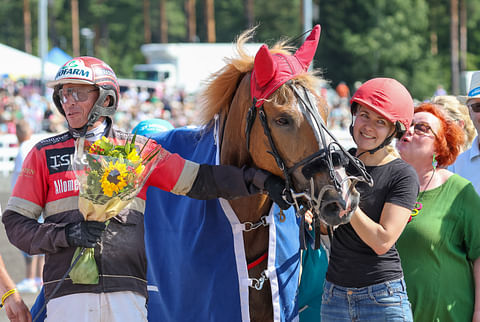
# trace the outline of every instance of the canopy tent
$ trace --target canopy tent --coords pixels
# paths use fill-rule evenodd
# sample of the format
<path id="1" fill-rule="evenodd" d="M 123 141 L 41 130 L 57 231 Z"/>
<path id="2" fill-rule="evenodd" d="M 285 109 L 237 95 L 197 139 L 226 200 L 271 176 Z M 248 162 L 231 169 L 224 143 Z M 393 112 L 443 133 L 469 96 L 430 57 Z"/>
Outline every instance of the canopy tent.
<path id="1" fill-rule="evenodd" d="M 0 44 L 0 76 L 8 76 L 13 79 L 24 78 L 41 78 L 41 60 L 40 58 L 21 51 L 3 44 Z M 57 65 L 49 62 L 45 62 L 44 71 L 45 79 L 50 80 L 54 78 L 61 65 Z"/>
<path id="2" fill-rule="evenodd" d="M 46 59 L 47 61 L 57 65 L 63 66 L 63 64 L 73 58 L 70 56 L 61 49 L 57 47 L 53 47 L 48 53 Z"/>

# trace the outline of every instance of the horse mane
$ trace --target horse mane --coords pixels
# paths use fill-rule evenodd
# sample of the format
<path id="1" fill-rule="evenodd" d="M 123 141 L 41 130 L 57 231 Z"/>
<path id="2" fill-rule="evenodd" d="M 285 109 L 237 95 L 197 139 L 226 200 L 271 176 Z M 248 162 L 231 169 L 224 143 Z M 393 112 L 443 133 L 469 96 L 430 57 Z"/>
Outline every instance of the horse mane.
<path id="1" fill-rule="evenodd" d="M 206 82 L 206 88 L 199 96 L 199 119 L 200 125 L 207 125 L 212 122 L 216 114 L 221 114 L 228 111 L 231 102 L 241 81 L 245 75 L 253 70 L 255 56 L 250 56 L 244 48 L 244 44 L 252 38 L 257 27 L 254 27 L 243 32 L 237 39 L 235 45 L 235 57 L 228 58 L 224 58 L 226 65 L 208 78 Z M 309 89 L 320 101 L 326 102 L 318 96 L 316 88 L 321 78 L 317 76 L 318 71 L 315 72 L 310 72 L 299 75 L 291 80 L 296 84 L 300 84 Z M 274 92 L 268 100 L 280 104 L 293 100 L 293 96 L 285 85 L 283 85 Z M 287 45 L 287 39 L 277 41 L 270 50 L 271 53 L 281 53 L 289 56 L 295 48 Z"/>

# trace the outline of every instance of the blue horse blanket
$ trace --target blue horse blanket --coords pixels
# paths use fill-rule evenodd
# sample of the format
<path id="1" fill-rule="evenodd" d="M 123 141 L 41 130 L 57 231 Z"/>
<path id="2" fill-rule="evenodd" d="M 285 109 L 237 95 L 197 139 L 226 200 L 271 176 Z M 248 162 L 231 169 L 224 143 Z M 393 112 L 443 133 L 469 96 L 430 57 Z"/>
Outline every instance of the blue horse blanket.
<path id="1" fill-rule="evenodd" d="M 244 225 L 239 222 L 233 210 L 225 199 L 202 201 L 172 194 L 153 187 L 148 187 L 145 217 L 145 240 L 148 264 L 147 273 L 149 297 L 148 302 L 148 321 L 232 321 L 250 321 L 249 310 L 249 286 L 253 282 L 248 276 L 243 240 Z M 285 216 L 280 216 L 280 209 L 274 204 L 267 218 L 269 224 L 268 267 L 266 273 L 271 284 L 274 321 L 298 321 L 297 294 L 300 266 L 299 233 L 299 222 L 292 207 L 284 212 Z M 154 139 L 169 151 L 180 154 L 184 158 L 200 163 L 218 164 L 219 158 L 214 128 L 180 128 L 157 135 Z M 43 300 L 40 296 L 31 312 L 36 313 Z"/>
<path id="2" fill-rule="evenodd" d="M 243 225 L 238 221 L 237 217 L 227 201 L 222 199 L 203 201 L 175 195 L 150 186 L 147 192 L 147 204 L 145 214 L 145 236 L 148 265 L 147 273 L 149 294 L 148 307 L 148 321 L 249 321 L 249 280 L 243 242 Z M 267 272 L 271 285 L 275 321 L 291 321 L 297 319 L 298 314 L 296 299 L 300 266 L 299 235 L 299 223 L 292 208 L 284 212 L 285 219 L 280 220 L 279 209 L 275 204 L 268 215 L 270 240 Z M 219 158 L 214 128 L 181 128 L 157 135 L 154 139 L 169 151 L 178 153 L 184 158 L 200 163 L 219 164 Z"/>

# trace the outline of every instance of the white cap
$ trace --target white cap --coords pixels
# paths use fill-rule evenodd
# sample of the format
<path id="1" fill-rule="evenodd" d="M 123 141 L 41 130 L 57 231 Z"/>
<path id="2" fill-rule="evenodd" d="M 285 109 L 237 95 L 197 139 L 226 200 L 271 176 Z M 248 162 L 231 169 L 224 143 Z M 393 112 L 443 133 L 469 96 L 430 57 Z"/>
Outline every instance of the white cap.
<path id="1" fill-rule="evenodd" d="M 471 78 L 470 86 L 466 98 L 465 96 L 467 102 L 470 99 L 476 98 L 480 98 L 480 71 L 475 71 L 477 72 L 474 72 Z"/>

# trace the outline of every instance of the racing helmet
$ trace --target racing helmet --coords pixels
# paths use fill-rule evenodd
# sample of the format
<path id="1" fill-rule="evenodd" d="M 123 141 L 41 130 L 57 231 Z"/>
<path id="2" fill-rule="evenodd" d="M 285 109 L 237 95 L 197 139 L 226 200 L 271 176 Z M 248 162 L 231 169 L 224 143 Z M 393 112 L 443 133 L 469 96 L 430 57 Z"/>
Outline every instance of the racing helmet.
<path id="1" fill-rule="evenodd" d="M 53 100 L 55 105 L 61 114 L 66 116 L 62 106 L 59 91 L 65 84 L 90 84 L 96 86 L 99 90 L 99 96 L 89 114 L 87 123 L 84 127 L 86 128 L 92 125 L 102 116 L 111 117 L 117 109 L 120 91 L 116 76 L 112 68 L 100 59 L 94 57 L 84 56 L 73 58 L 64 64 L 58 71 L 53 81 L 47 82 L 47 86 L 54 89 L 53 96 Z M 107 98 L 110 97 L 110 104 L 107 106 L 102 106 Z"/>
<path id="2" fill-rule="evenodd" d="M 390 78 L 374 78 L 361 85 L 350 100 L 352 117 L 356 114 L 357 104 L 363 105 L 371 110 L 379 114 L 386 119 L 394 124 L 396 131 L 393 135 L 397 138 L 401 138 L 409 127 L 412 121 L 414 112 L 414 105 L 413 100 L 409 92 L 401 83 L 394 79 Z M 350 131 L 353 138 L 353 121 L 350 127 Z M 392 138 L 387 138 L 390 142 Z"/>
<path id="3" fill-rule="evenodd" d="M 147 119 L 149 120 L 144 120 L 140 122 L 133 128 L 132 133 L 144 136 L 150 138 L 161 132 L 168 131 L 175 128 L 170 122 L 163 119 Z"/>

